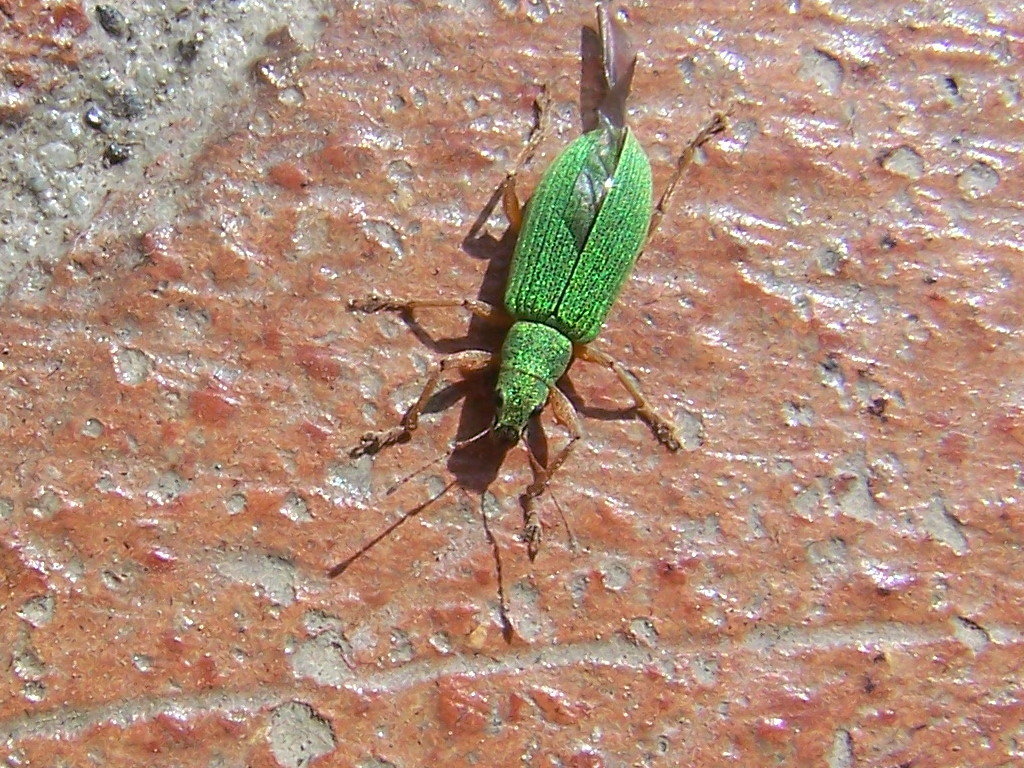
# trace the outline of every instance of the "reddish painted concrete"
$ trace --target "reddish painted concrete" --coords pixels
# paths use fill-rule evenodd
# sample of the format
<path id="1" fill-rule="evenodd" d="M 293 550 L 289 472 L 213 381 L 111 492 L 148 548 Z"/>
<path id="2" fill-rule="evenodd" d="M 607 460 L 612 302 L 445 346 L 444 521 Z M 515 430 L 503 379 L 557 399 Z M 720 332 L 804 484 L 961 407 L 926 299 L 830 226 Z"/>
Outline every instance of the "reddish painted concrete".
<path id="1" fill-rule="evenodd" d="M 370 293 L 498 297 L 507 241 L 462 242 L 525 141 L 541 83 L 553 95 L 553 131 L 520 184 L 527 191 L 545 162 L 578 130 L 579 32 L 590 11 L 557 12 L 540 23 L 501 4 L 343 4 L 310 56 L 278 37 L 254 69 L 255 92 L 183 179 L 193 204 L 157 230 L 112 236 L 157 189 L 125 191 L 92 226 L 87 247 L 72 250 L 43 295 L 11 296 L 0 319 L 0 369 L 8 450 L 0 460 L 0 637 L 4 638 L 0 745 L 13 765 L 307 765 L 487 765 L 584 766 L 654 765 L 1007 766 L 1024 757 L 1021 680 L 1024 393 L 1021 388 L 1021 20 L 1011 6 L 964 2 L 933 14 L 867 2 L 837 8 L 791 2 L 726 15 L 718 3 L 664 3 L 633 9 L 632 26 L 641 48 L 632 121 L 663 184 L 676 152 L 717 107 L 731 110 L 730 129 L 693 167 L 598 343 L 637 371 L 647 392 L 688 434 L 686 450 L 672 455 L 656 445 L 611 377 L 579 365 L 572 373 L 587 436 L 541 504 L 547 539 L 535 563 L 526 558 L 517 498 L 530 479 L 524 452 L 468 451 L 385 496 L 386 488 L 491 418 L 486 380 L 427 420 L 416 440 L 369 461 L 345 457 L 364 431 L 393 423 L 433 359 L 460 344 L 424 345 L 424 337 L 461 338 L 470 322 L 454 314 L 422 312 L 420 339 L 397 318 L 346 312 L 347 299 Z M 332 582 L 325 571 L 454 476 L 455 489 Z M 482 488 L 516 637 L 502 640 L 494 553 L 480 517 Z M 474 322 L 469 345 L 496 344 L 499 337 Z M 552 447 L 565 436 L 546 418 Z"/>

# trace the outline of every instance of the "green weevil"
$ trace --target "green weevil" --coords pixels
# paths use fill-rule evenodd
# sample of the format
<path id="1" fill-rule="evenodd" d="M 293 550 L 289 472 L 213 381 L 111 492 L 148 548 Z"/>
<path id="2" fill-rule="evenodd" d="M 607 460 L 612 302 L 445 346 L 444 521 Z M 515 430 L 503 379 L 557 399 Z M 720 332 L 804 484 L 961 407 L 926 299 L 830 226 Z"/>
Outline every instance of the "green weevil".
<path id="1" fill-rule="evenodd" d="M 496 414 L 491 430 L 501 441 L 519 442 L 530 419 L 551 402 L 556 419 L 570 433 L 568 442 L 544 468 L 532 461 L 537 476 L 523 496 L 528 550 L 531 559 L 536 555 L 541 529 L 530 503 L 543 492 L 552 474 L 563 464 L 582 432 L 574 407 L 557 385 L 574 359 L 595 363 L 609 368 L 632 398 L 637 412 L 664 446 L 676 451 L 681 445 L 672 421 L 657 413 L 626 368 L 611 356 L 587 346 L 598 335 L 643 246 L 658 223 L 678 179 L 697 147 L 724 128 L 724 118 L 719 114 L 702 129 L 680 157 L 672 181 L 654 206 L 650 162 L 635 135 L 625 124 L 625 105 L 637 58 L 623 30 L 620 20 L 607 1 L 596 3 L 606 93 L 597 110 L 598 126 L 571 142 L 547 169 L 523 212 L 513 186 L 517 168 L 506 176 L 503 198 L 506 216 L 518 234 L 504 297 L 504 310 L 477 299 L 404 299 L 375 295 L 350 303 L 350 310 L 368 312 L 461 307 L 480 317 L 510 325 L 499 356 L 484 350 L 467 350 L 436 362 L 422 391 L 396 428 L 365 434 L 350 454 L 357 457 L 408 439 L 441 377 L 450 370 L 477 371 L 493 367 L 497 357 Z"/>

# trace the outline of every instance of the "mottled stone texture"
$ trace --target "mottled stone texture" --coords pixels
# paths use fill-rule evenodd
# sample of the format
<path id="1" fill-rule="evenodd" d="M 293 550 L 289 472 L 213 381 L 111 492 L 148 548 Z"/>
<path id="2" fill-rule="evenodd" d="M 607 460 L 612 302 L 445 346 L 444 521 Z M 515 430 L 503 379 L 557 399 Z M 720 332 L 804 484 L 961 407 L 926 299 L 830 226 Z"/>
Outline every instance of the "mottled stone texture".
<path id="1" fill-rule="evenodd" d="M 55 269 L 47 291 L 11 294 L 0 317 L 0 381 L 7 448 L 0 460 L 0 687 L 0 747 L 12 765 L 418 766 L 423 765 L 625 766 L 629 765 L 1012 766 L 1024 759 L 1021 677 L 1024 396 L 1022 381 L 1022 18 L 1012 2 L 880 3 L 646 3 L 632 10 L 633 35 L 641 47 L 632 120 L 653 161 L 656 189 L 668 178 L 676 152 L 716 108 L 730 110 L 730 129 L 692 167 L 598 344 L 632 366 L 655 403 L 675 416 L 688 444 L 674 455 L 656 445 L 610 374 L 580 365 L 570 374 L 587 435 L 540 505 L 547 537 L 536 563 L 526 558 L 517 498 L 530 479 L 522 449 L 501 456 L 481 443 L 385 495 L 388 487 L 491 419 L 487 381 L 475 381 L 439 398 L 416 440 L 371 460 L 346 458 L 364 430 L 391 424 L 416 392 L 429 360 L 465 345 L 495 345 L 501 336 L 453 312 L 421 312 L 412 328 L 394 316 L 350 314 L 345 302 L 370 291 L 496 298 L 510 246 L 496 217 L 483 237 L 463 243 L 527 136 L 542 83 L 553 97 L 552 130 L 520 184 L 527 191 L 558 147 L 579 131 L 580 24 L 590 21 L 589 3 L 476 3 L 342 2 L 313 52 L 276 35 L 233 112 L 189 170 L 118 192 Z M 333 581 L 324 574 L 399 514 L 437 493 L 453 476 L 460 484 Z M 123 235 L 139 208 L 184 189 L 189 203 L 157 228 Z M 502 639 L 495 549 L 515 637 Z M 565 434 L 546 418 L 551 450 Z"/>

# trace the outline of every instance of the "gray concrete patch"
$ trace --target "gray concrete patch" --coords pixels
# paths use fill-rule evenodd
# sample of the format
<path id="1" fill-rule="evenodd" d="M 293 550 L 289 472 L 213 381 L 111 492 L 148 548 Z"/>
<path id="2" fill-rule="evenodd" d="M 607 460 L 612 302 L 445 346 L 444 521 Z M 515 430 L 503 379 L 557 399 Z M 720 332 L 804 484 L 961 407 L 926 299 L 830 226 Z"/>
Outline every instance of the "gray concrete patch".
<path id="1" fill-rule="evenodd" d="M 172 221 L 181 204 L 180 185 L 154 183 L 154 165 L 157 177 L 185 175 L 196 152 L 221 129 L 229 107 L 246 101 L 251 61 L 263 51 L 266 35 L 286 25 L 301 47 L 312 50 L 320 33 L 322 17 L 332 8 L 325 0 L 270 2 L 255 0 L 209 6 L 174 0 L 144 0 L 87 7 L 92 26 L 73 42 L 82 61 L 77 68 L 64 70 L 52 64 L 38 85 L 35 102 L 12 111 L 19 117 L 0 123 L 0 294 L 39 291 L 48 284 L 48 271 L 74 246 L 89 242 L 90 229 L 102 215 L 109 194 L 154 187 L 145 209 L 134 210 L 125 220 L 105 222 L 104 227 L 133 235 Z M 0 103 L 31 99 L 19 90 L 1 87 Z"/>
<path id="2" fill-rule="evenodd" d="M 335 740 L 330 724 L 322 718 L 307 704 L 292 701 L 281 705 L 274 710 L 271 716 L 268 738 L 272 752 L 278 764 L 285 768 L 303 768 L 316 758 L 331 752 L 335 749 Z"/>

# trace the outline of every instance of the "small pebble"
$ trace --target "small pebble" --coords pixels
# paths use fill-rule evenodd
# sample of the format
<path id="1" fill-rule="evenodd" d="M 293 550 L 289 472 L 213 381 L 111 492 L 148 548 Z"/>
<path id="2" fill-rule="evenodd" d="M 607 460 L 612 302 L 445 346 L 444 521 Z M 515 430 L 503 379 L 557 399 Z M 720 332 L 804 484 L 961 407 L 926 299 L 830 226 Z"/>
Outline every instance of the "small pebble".
<path id="1" fill-rule="evenodd" d="M 108 125 L 108 121 L 104 112 L 97 105 L 91 105 L 86 111 L 83 116 L 83 121 L 88 127 L 98 131 L 104 131 Z"/>
<path id="2" fill-rule="evenodd" d="M 112 6 L 104 5 L 97 5 L 95 8 L 96 15 L 101 26 L 111 37 L 120 38 L 124 37 L 127 30 L 127 20 L 121 12 Z"/>

